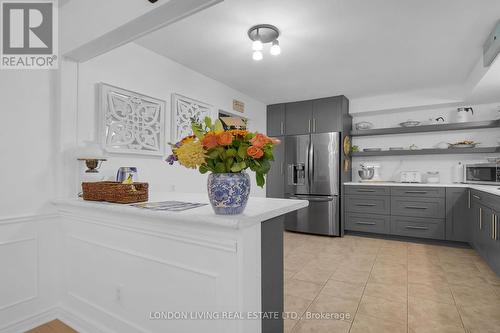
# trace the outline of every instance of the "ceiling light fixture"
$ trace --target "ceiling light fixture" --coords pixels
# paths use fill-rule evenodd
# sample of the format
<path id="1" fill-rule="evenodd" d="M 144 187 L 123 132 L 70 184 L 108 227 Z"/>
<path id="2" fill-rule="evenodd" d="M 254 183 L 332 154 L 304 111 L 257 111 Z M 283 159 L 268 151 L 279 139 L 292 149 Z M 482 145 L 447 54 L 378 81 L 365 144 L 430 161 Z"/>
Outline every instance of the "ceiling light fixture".
<path id="1" fill-rule="evenodd" d="M 252 27 L 248 30 L 248 37 L 253 41 L 252 46 L 252 50 L 254 51 L 252 55 L 253 60 L 258 61 L 263 60 L 263 44 L 272 43 L 270 50 L 271 55 L 278 55 L 282 52 L 279 44 L 278 37 L 280 36 L 280 32 L 278 28 L 272 25 L 266 24 L 260 24 Z"/>

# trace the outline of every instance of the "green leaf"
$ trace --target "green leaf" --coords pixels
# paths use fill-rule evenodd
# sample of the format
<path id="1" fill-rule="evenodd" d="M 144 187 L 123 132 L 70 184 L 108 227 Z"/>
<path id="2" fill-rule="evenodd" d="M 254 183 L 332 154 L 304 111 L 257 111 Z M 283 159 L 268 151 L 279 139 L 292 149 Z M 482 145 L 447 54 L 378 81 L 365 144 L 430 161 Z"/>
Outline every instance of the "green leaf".
<path id="1" fill-rule="evenodd" d="M 241 161 L 243 162 L 234 163 L 232 167 L 231 168 L 231 172 L 239 172 L 246 168 L 247 166 L 245 162 L 246 161 Z"/>
<path id="2" fill-rule="evenodd" d="M 244 144 L 243 145 L 242 143 L 238 149 L 238 156 L 242 158 L 243 159 L 245 159 L 247 156 L 247 151 L 248 145 Z"/>
<path id="3" fill-rule="evenodd" d="M 234 163 L 234 159 L 233 158 L 229 158 L 225 160 L 225 164 L 226 170 L 231 170 L 231 166 L 232 167 Z"/>
<path id="4" fill-rule="evenodd" d="M 209 170 L 208 166 L 206 165 L 201 165 L 199 168 L 199 172 L 202 174 L 204 174 L 208 172 Z"/>
<path id="5" fill-rule="evenodd" d="M 213 128 L 212 127 L 212 122 L 211 118 L 207 116 L 207 117 L 204 118 L 204 122 L 206 127 L 209 129 Z"/>
<path id="6" fill-rule="evenodd" d="M 265 179 L 263 174 L 262 173 L 256 172 L 256 182 L 259 187 L 263 187 L 265 183 Z"/>
<path id="7" fill-rule="evenodd" d="M 227 149 L 226 152 L 226 156 L 228 157 L 232 157 L 236 156 L 237 152 L 235 149 L 231 148 L 229 149 Z"/>
<path id="8" fill-rule="evenodd" d="M 264 159 L 265 160 L 261 160 L 256 169 L 256 170 L 258 173 L 267 174 L 270 169 L 271 165 L 269 161 Z"/>
<path id="9" fill-rule="evenodd" d="M 218 119 L 215 121 L 214 128 L 213 130 L 216 132 L 220 132 L 224 131 L 223 125 L 222 122 Z"/>
<path id="10" fill-rule="evenodd" d="M 219 156 L 219 151 L 215 149 L 210 151 L 209 151 L 207 155 L 209 157 L 207 158 L 213 159 L 217 159 Z"/>
<path id="11" fill-rule="evenodd" d="M 225 173 L 226 171 L 225 164 L 221 162 L 218 162 L 215 166 L 215 172 L 218 173 Z"/>

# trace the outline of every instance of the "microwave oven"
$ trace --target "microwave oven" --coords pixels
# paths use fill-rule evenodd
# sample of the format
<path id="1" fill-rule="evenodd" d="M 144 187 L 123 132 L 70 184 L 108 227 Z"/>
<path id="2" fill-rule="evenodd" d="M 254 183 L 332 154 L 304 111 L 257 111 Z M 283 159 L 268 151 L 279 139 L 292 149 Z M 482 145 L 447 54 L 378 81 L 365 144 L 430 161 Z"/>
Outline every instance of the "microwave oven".
<path id="1" fill-rule="evenodd" d="M 464 182 L 467 183 L 475 184 L 500 185 L 500 163 L 498 162 L 496 163 L 472 164 L 465 165 L 465 169 Z"/>

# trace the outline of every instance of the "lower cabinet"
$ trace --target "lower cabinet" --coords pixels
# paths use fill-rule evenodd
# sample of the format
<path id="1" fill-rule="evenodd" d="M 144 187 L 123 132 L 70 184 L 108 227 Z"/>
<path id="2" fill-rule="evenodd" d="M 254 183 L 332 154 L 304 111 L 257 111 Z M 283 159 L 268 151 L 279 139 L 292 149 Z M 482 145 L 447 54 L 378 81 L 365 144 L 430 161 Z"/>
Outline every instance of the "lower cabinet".
<path id="1" fill-rule="evenodd" d="M 500 198 L 484 193 L 473 191 L 472 194 L 472 204 L 471 208 L 472 218 L 472 238 L 471 242 L 474 247 L 497 274 L 500 275 L 500 239 L 499 230 L 500 224 L 498 211 L 500 211 Z"/>
<path id="2" fill-rule="evenodd" d="M 391 226 L 390 223 L 390 216 L 357 213 L 347 212 L 346 215 L 345 229 L 354 231 L 369 232 L 382 234 L 386 234 L 390 233 Z"/>
<path id="3" fill-rule="evenodd" d="M 471 205 L 470 190 L 466 188 L 446 188 L 446 221 L 445 230 L 446 232 L 445 239 L 452 241 L 471 242 L 472 223 L 471 224 L 472 216 L 470 206 Z"/>
<path id="4" fill-rule="evenodd" d="M 439 239 L 445 239 L 445 219 L 437 219 L 413 217 L 391 216 L 391 234 L 396 235 L 414 237 L 422 238 Z"/>

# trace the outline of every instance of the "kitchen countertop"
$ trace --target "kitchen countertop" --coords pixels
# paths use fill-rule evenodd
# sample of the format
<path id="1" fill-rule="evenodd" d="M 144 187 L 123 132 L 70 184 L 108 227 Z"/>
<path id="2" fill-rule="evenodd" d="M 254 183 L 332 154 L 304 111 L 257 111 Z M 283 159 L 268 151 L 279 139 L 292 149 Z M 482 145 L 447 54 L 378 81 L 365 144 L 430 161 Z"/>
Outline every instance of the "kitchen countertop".
<path id="1" fill-rule="evenodd" d="M 66 212 L 78 212 L 88 215 L 102 213 L 108 213 L 137 218 L 161 219 L 167 223 L 171 221 L 209 226 L 211 225 L 236 229 L 240 229 L 253 224 L 262 222 L 308 206 L 308 201 L 302 200 L 279 199 L 259 197 L 250 197 L 246 208 L 243 214 L 237 215 L 216 215 L 213 211 L 209 203 L 208 198 L 206 193 L 190 193 L 167 192 L 163 193 L 150 193 L 150 198 L 149 202 L 168 201 L 180 201 L 202 203 L 206 203 L 207 205 L 179 212 L 165 211 L 157 211 L 135 207 L 128 204 L 117 204 L 102 202 L 88 201 L 78 198 L 56 200 L 53 202 L 57 207 L 59 211 Z"/>
<path id="2" fill-rule="evenodd" d="M 394 186 L 417 187 L 452 187 L 469 188 L 500 196 L 500 185 L 482 185 L 474 184 L 452 183 L 411 183 L 389 182 L 347 182 L 343 185 L 372 186 Z"/>

